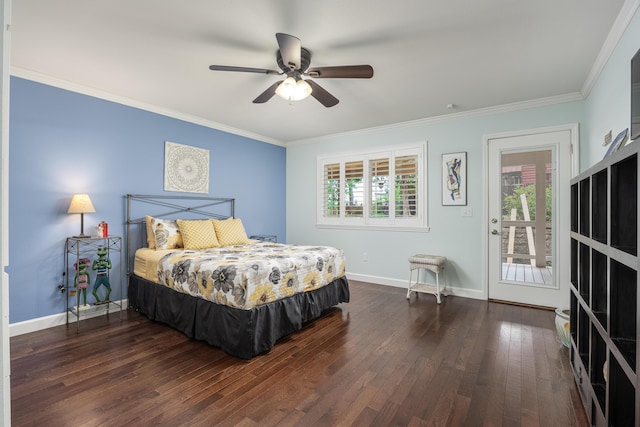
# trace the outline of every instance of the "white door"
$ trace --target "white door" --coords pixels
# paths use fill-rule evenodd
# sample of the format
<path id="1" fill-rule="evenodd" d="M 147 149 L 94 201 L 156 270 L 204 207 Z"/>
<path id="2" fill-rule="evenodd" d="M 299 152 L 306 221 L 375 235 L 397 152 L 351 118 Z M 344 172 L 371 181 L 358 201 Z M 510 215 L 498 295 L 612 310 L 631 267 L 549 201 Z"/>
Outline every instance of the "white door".
<path id="1" fill-rule="evenodd" d="M 571 146 L 573 129 L 491 138 L 487 140 L 488 218 L 487 230 L 488 236 L 488 299 L 547 307 L 568 307 L 570 272 L 569 228 L 570 214 L 570 180 L 573 175 L 573 167 Z"/>

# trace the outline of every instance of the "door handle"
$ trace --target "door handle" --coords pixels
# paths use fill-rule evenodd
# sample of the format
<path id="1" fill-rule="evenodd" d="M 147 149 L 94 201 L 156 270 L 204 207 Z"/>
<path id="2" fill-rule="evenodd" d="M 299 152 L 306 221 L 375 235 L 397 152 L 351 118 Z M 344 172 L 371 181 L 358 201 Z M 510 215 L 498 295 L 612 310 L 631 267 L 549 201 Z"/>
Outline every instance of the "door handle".
<path id="1" fill-rule="evenodd" d="M 498 230 L 494 229 L 491 231 L 492 236 L 493 235 L 495 235 L 499 234 Z"/>

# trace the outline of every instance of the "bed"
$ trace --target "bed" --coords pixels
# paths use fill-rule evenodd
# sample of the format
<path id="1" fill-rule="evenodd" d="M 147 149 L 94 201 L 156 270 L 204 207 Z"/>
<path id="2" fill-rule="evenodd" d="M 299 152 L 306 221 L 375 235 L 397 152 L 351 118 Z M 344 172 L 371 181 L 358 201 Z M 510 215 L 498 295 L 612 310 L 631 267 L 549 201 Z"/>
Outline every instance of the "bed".
<path id="1" fill-rule="evenodd" d="M 194 339 L 204 341 L 238 358 L 249 359 L 272 348 L 278 340 L 300 329 L 330 309 L 349 300 L 349 288 L 345 273 L 345 258 L 342 250 L 327 246 L 292 245 L 248 239 L 240 218 L 235 218 L 235 199 L 191 196 L 162 196 L 128 194 L 127 198 L 126 255 L 128 278 L 128 305 L 155 321 L 167 324 Z"/>

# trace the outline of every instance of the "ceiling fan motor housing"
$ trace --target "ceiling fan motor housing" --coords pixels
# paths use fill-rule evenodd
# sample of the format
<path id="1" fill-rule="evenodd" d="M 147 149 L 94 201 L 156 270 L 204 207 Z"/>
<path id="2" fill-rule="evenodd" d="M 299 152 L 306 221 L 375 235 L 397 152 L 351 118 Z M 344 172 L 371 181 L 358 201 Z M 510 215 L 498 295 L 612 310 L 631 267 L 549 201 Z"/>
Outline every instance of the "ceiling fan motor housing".
<path id="1" fill-rule="evenodd" d="M 311 52 L 302 46 L 301 51 L 301 66 L 299 70 L 292 69 L 288 64 L 284 64 L 280 50 L 276 50 L 277 63 L 279 67 L 284 73 L 288 75 L 293 74 L 293 72 L 304 73 L 308 68 L 310 64 L 311 58 Z"/>

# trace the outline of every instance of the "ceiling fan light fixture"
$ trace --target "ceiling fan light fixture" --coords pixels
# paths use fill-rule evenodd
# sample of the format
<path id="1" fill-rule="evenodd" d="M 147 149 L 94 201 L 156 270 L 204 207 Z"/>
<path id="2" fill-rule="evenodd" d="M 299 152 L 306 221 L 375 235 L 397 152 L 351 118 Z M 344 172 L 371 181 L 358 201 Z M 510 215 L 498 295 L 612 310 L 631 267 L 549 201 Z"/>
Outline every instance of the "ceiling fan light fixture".
<path id="1" fill-rule="evenodd" d="M 288 77 L 276 88 L 275 93 L 282 98 L 288 101 L 293 101 L 302 100 L 308 97 L 312 92 L 312 88 L 305 80 L 301 79 L 296 81 L 294 77 Z"/>

